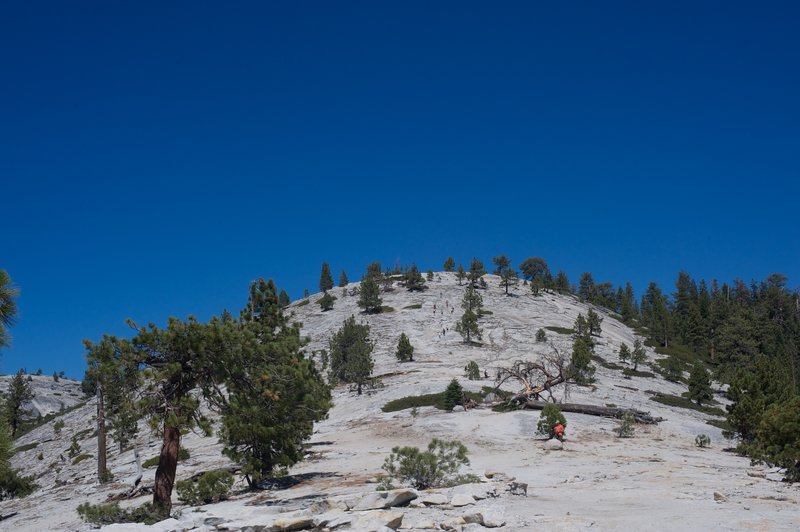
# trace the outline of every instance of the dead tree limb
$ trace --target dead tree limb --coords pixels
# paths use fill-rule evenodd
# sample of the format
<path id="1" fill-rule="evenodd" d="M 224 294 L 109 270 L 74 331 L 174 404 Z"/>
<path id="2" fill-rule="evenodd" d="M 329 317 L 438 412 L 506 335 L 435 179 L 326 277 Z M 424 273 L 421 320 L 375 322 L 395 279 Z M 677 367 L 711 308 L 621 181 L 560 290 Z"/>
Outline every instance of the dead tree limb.
<path id="1" fill-rule="evenodd" d="M 521 403 L 529 399 L 538 400 L 543 392 L 547 392 L 551 401 L 555 402 L 552 392 L 553 387 L 561 384 L 565 384 L 565 396 L 568 392 L 569 380 L 566 357 L 551 343 L 551 352 L 543 356 L 537 361 L 529 361 L 517 360 L 509 368 L 501 368 L 497 369 L 496 389 L 509 380 L 514 380 L 522 384 L 523 390 L 509 400 L 509 404 L 516 403 Z"/>
<path id="2" fill-rule="evenodd" d="M 633 417 L 635 422 L 646 424 L 654 424 L 664 420 L 663 418 L 650 416 L 650 413 L 634 409 L 630 409 L 611 407 L 603 407 L 595 405 L 568 403 L 563 403 L 558 405 L 562 412 L 568 412 L 620 419 L 626 413 L 630 413 Z M 549 403 L 545 401 L 535 400 L 531 399 L 521 403 L 524 409 L 542 410 Z"/>

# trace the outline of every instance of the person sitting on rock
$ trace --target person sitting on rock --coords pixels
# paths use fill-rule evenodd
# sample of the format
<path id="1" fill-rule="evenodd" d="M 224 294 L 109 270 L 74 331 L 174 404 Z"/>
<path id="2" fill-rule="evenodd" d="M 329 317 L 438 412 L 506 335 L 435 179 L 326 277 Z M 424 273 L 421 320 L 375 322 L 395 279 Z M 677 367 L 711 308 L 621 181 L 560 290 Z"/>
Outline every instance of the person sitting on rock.
<path id="1" fill-rule="evenodd" d="M 560 441 L 563 441 L 565 428 L 563 424 L 559 422 L 555 425 L 554 430 L 554 437 Z"/>

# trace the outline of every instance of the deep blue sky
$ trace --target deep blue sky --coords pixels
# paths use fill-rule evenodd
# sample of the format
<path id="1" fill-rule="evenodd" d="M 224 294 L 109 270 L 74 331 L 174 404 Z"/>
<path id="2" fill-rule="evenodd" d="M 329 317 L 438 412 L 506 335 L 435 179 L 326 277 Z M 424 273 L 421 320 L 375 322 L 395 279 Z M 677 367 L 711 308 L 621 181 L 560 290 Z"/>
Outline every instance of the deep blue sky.
<path id="1" fill-rule="evenodd" d="M 295 299 L 307 288 L 316 291 L 321 261 L 357 280 L 369 261 L 416 263 L 423 269 L 439 269 L 448 254 L 467 264 L 474 254 L 489 264 L 493 255 L 508 254 L 516 263 L 539 254 L 575 281 L 587 269 L 598 281 L 633 282 L 638 294 L 654 279 L 669 292 L 681 268 L 698 277 L 760 279 L 775 271 L 787 273 L 794 288 L 800 279 L 800 243 L 797 205 L 800 189 L 800 13 L 797 2 L 418 2 L 44 2 L 4 1 L 0 7 L 0 210 L 3 223 L 0 262 L 22 290 L 13 346 L 2 353 L 1 370 L 62 370 L 79 379 L 85 369 L 81 339 L 128 333 L 124 319 L 163 324 L 169 315 L 209 317 L 224 308 L 237 312 L 244 304 L 250 280 L 270 276 Z"/>

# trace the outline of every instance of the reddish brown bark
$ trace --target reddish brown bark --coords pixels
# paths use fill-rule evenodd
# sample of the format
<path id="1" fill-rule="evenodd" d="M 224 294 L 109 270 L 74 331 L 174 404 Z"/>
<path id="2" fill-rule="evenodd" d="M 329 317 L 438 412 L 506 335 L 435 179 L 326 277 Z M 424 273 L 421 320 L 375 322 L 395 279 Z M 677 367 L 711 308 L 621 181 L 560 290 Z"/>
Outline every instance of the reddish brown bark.
<path id="1" fill-rule="evenodd" d="M 180 441 L 180 432 L 178 428 L 172 427 L 165 427 L 159 463 L 155 477 L 155 482 L 153 494 L 153 505 L 165 512 L 169 512 L 171 508 L 171 496 L 173 487 L 175 480 Z"/>

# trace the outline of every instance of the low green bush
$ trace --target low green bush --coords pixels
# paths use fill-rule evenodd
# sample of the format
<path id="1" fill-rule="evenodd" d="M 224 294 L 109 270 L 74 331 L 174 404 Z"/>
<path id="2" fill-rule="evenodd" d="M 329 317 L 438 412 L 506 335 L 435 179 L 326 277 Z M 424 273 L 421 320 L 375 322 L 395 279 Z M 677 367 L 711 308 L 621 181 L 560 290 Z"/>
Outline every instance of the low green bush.
<path id="1" fill-rule="evenodd" d="M 26 444 L 13 449 L 12 454 L 15 454 L 28 451 L 29 450 L 36 448 L 39 444 L 38 442 L 31 442 L 33 443 Z"/>
<path id="2" fill-rule="evenodd" d="M 671 395 L 658 393 L 649 399 L 669 406 L 671 406 L 699 411 L 711 415 L 725 417 L 726 415 L 725 411 L 720 408 L 704 406 L 698 405 L 687 398 Z"/>
<path id="3" fill-rule="evenodd" d="M 177 481 L 176 486 L 179 500 L 188 505 L 196 506 L 196 505 L 216 503 L 227 498 L 234 481 L 233 475 L 227 471 L 211 471 L 204 473 L 195 483 L 191 480 Z"/>
<path id="4" fill-rule="evenodd" d="M 705 434 L 700 434 L 696 436 L 695 441 L 696 446 L 700 447 L 701 448 L 709 447 L 711 442 L 711 441 L 710 437 Z"/>
<path id="5" fill-rule="evenodd" d="M 421 309 L 422 305 L 420 304 L 413 304 L 411 305 L 409 305 L 402 308 L 404 309 Z"/>
<path id="6" fill-rule="evenodd" d="M 143 523 L 147 525 L 151 525 L 168 517 L 164 512 L 154 507 L 152 503 L 147 503 L 138 507 L 127 509 L 120 508 L 119 503 L 104 503 L 93 505 L 88 503 L 84 503 L 78 506 L 76 510 L 81 518 L 87 522 L 96 525 L 107 525 L 115 523 Z"/>
<path id="7" fill-rule="evenodd" d="M 416 447 L 394 447 L 391 453 L 385 460 L 382 469 L 386 471 L 389 477 L 378 487 L 387 488 L 391 487 L 391 478 L 409 484 L 416 489 L 425 489 L 439 487 L 452 486 L 456 483 L 473 482 L 478 478 L 473 475 L 458 475 L 458 471 L 462 465 L 469 465 L 468 450 L 462 443 L 456 440 L 447 441 L 434 438 L 430 442 L 426 451 L 421 451 Z"/>
<path id="8" fill-rule="evenodd" d="M 575 331 L 571 328 L 560 327 L 556 326 L 547 326 L 543 329 L 549 330 L 556 333 L 566 335 L 573 335 Z"/>
<path id="9" fill-rule="evenodd" d="M 79 455 L 73 459 L 72 464 L 75 465 L 87 459 L 92 458 L 92 455 L 88 454 L 81 454 Z"/>
<path id="10" fill-rule="evenodd" d="M 629 412 L 625 412 L 618 427 L 617 426 L 614 430 L 618 437 L 623 438 L 629 438 L 633 437 L 635 431 L 634 424 L 634 420 L 633 415 Z"/>

